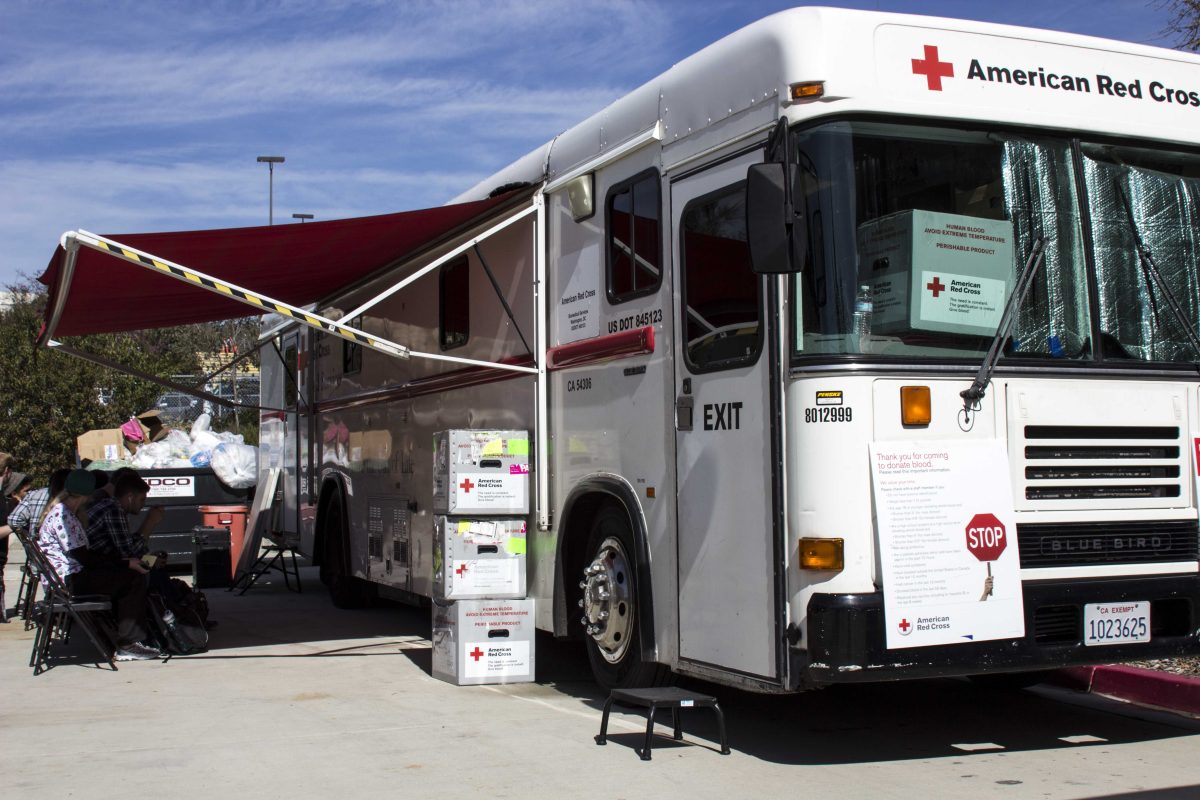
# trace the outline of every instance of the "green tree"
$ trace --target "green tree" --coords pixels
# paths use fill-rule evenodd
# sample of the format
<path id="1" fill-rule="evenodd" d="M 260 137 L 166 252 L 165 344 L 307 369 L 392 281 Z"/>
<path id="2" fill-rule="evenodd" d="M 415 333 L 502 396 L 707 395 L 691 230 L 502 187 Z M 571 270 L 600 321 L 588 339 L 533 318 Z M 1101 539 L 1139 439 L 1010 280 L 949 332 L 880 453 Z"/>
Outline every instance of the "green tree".
<path id="1" fill-rule="evenodd" d="M 1177 49 L 1200 52 L 1200 0 L 1163 0 L 1157 5 L 1167 10 L 1170 16 L 1167 26 L 1162 34 L 1173 42 L 1173 46 Z"/>
<path id="2" fill-rule="evenodd" d="M 3 409 L 0 413 L 0 449 L 14 454 L 19 469 L 42 483 L 56 467 L 73 465 L 75 458 L 75 438 L 91 429 L 117 427 L 131 416 L 153 406 L 162 386 L 49 349 L 34 347 L 47 297 L 44 289 L 30 280 L 11 288 L 13 304 L 0 313 L 0 334 L 7 346 L 0 348 L 0 389 Z M 243 352 L 253 346 L 258 325 L 253 320 L 66 338 L 64 344 L 158 376 L 198 374 L 198 353 L 218 351 L 222 342 L 233 337 Z M 253 412 L 241 412 L 242 432 L 250 443 L 257 442 L 257 415 Z"/>

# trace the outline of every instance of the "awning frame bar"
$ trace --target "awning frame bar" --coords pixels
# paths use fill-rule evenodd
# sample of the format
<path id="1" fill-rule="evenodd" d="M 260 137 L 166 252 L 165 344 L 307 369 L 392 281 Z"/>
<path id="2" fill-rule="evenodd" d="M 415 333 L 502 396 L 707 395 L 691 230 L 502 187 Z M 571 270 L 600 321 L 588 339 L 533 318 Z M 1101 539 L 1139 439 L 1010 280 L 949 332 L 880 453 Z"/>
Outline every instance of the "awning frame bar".
<path id="1" fill-rule="evenodd" d="M 505 219 L 452 249 L 415 272 L 389 287 L 352 310 L 343 315 L 343 319 L 353 319 L 442 265 L 473 248 L 480 243 L 513 224 L 536 212 L 538 207 L 534 202 L 521 211 Z"/>
<path id="2" fill-rule="evenodd" d="M 534 374 L 538 369 L 487 361 L 414 351 L 403 345 L 321 316 L 207 274 L 122 244 L 113 240 L 84 230 L 65 232 L 60 242 L 69 255 L 81 245 L 120 258 L 127 262 L 223 296 L 228 299 L 266 311 L 272 311 L 356 344 L 365 345 L 391 356 L 404 359 L 413 357 Z M 63 305 L 70 280 L 59 282 L 59 299 Z M 53 319 L 47 330 L 52 332 L 57 320 Z M 61 308 L 56 303 L 56 311 L 61 314 Z M 43 333 L 47 339 L 52 333 Z"/>
<path id="3" fill-rule="evenodd" d="M 244 403 L 235 403 L 189 385 L 169 380 L 101 356 L 74 348 L 52 339 L 45 345 L 53 351 L 58 351 L 103 367 L 127 374 L 152 383 L 224 406 L 271 411 L 282 411 L 283 409 Z"/>

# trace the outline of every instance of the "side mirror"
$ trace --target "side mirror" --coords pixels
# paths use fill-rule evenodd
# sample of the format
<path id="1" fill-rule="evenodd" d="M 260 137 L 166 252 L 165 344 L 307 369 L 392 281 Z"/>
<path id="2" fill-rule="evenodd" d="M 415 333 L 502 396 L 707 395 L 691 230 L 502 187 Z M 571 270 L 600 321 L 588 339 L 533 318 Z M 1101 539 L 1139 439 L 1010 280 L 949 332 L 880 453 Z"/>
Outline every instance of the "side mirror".
<path id="1" fill-rule="evenodd" d="M 794 212 L 788 200 L 788 185 L 795 186 L 796 168 L 786 169 L 783 163 L 769 162 L 749 166 L 747 174 L 747 235 L 753 271 L 759 274 L 785 274 L 799 271 L 802 259 L 796 257 L 806 251 L 804 201 L 802 192 L 793 199 L 797 206 Z M 792 224 L 797 216 L 802 223 L 798 226 Z"/>

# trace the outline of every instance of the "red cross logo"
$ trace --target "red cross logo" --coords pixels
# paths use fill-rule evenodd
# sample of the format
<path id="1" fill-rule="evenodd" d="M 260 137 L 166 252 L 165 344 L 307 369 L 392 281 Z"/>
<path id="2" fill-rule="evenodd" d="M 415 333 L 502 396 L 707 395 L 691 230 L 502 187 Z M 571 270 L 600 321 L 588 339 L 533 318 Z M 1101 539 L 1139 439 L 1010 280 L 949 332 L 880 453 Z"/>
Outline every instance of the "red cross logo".
<path id="1" fill-rule="evenodd" d="M 477 663 L 484 654 L 482 650 L 477 646 L 468 655 L 473 658 Z"/>
<path id="2" fill-rule="evenodd" d="M 456 574 L 460 576 L 460 577 L 467 572 L 468 567 L 466 563 L 462 563 L 455 570 Z"/>
<path id="3" fill-rule="evenodd" d="M 924 75 L 927 79 L 927 86 L 929 90 L 942 91 L 942 78 L 954 77 L 954 70 L 951 62 L 943 62 L 939 60 L 938 47 L 925 44 L 924 49 L 925 59 L 912 59 L 912 70 L 915 75 Z"/>
<path id="4" fill-rule="evenodd" d="M 459 486 L 465 493 L 469 493 L 471 489 L 475 487 L 475 484 L 471 482 L 470 478 L 465 478 L 463 482 Z"/>
<path id="5" fill-rule="evenodd" d="M 935 300 L 939 295 L 939 293 L 947 289 L 946 285 L 942 284 L 939 277 L 935 276 L 932 282 L 927 284 L 925 287 L 931 291 Z"/>
<path id="6" fill-rule="evenodd" d="M 902 635 L 907 635 L 911 632 L 912 624 L 908 622 L 904 617 L 898 625 L 899 628 Z"/>

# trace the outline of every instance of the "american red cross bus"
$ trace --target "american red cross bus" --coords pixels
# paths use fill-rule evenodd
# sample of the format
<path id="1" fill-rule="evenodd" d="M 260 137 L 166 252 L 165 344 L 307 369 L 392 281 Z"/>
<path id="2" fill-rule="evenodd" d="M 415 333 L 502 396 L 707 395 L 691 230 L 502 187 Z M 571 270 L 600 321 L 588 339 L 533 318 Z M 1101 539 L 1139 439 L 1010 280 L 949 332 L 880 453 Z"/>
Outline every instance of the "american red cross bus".
<path id="1" fill-rule="evenodd" d="M 283 358 L 263 358 L 264 403 L 285 409 L 263 415 L 263 465 L 282 475 L 283 525 L 315 561 L 338 606 L 358 606 L 374 594 L 416 601 L 433 594 L 432 436 L 447 429 L 528 430 L 531 443 L 528 585 L 539 630 L 584 641 L 597 679 L 607 686 L 647 685 L 672 672 L 767 692 L 937 675 L 982 675 L 1195 653 L 1200 625 L 1197 506 L 1200 469 L 1200 136 L 1200 59 L 1188 54 L 1097 38 L 975 22 L 824 8 L 799 8 L 768 17 L 705 48 L 461 195 L 455 202 L 494 202 L 414 256 L 313 304 L 312 315 L 438 357 L 406 360 L 295 313 L 270 318 L 263 334 Z"/>

